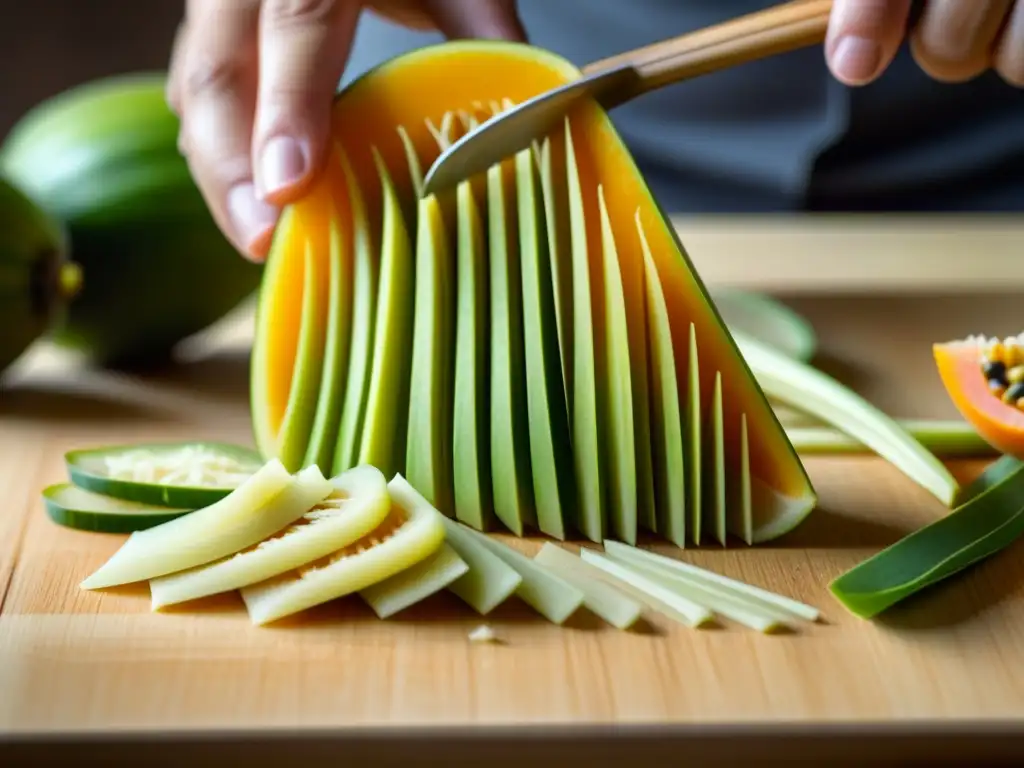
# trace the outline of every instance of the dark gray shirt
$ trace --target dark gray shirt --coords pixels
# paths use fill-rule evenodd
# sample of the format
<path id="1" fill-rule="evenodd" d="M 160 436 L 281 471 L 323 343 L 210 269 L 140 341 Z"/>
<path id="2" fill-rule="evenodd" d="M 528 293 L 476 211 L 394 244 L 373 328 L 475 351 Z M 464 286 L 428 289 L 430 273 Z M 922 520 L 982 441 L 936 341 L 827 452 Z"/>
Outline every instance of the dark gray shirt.
<path id="1" fill-rule="evenodd" d="M 820 210 L 1024 210 L 1024 91 L 1007 86 L 992 72 L 964 85 L 934 82 L 918 69 L 905 48 L 879 81 L 863 88 L 849 88 L 836 81 L 827 69 L 820 45 L 663 88 L 616 109 L 611 116 L 663 206 L 671 212 Z M 532 43 L 555 52 L 580 65 L 772 5 L 774 0 L 520 0 L 521 15 Z M 364 14 L 345 81 L 397 54 L 441 39 L 438 35 L 413 32 Z"/>

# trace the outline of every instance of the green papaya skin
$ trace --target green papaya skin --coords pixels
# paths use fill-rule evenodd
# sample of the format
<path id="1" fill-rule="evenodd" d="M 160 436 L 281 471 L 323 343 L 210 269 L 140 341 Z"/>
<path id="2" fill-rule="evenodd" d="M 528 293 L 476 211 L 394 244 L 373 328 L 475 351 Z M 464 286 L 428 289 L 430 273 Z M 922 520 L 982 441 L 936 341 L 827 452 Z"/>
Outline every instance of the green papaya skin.
<path id="1" fill-rule="evenodd" d="M 177 147 L 178 121 L 165 102 L 163 73 L 139 73 L 96 80 L 53 97 L 30 110 L 14 128 L 0 149 L 0 168 L 68 229 L 71 253 L 83 271 L 83 290 L 52 334 L 54 342 L 80 351 L 102 366 L 129 367 L 166 361 L 176 343 L 213 324 L 256 290 L 263 268 L 244 259 L 218 229 Z"/>
<path id="2" fill-rule="evenodd" d="M 77 265 L 67 261 L 67 237 L 62 227 L 14 184 L 0 176 L 0 329 L 0 375 L 58 321 L 80 286 L 80 276 Z"/>

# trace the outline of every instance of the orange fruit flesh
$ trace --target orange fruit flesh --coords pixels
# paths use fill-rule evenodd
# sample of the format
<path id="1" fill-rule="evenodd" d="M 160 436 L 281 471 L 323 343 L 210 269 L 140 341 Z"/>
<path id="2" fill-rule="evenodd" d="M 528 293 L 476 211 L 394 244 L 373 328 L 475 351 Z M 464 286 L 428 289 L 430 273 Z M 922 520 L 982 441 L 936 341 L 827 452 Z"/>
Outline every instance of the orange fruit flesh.
<path id="1" fill-rule="evenodd" d="M 1007 403 L 993 393 L 981 367 L 983 342 L 973 343 L 969 340 L 933 345 L 933 355 L 943 384 L 953 403 L 961 414 L 990 445 L 1002 452 L 1020 458 L 1024 458 L 1024 410 L 1013 404 Z"/>

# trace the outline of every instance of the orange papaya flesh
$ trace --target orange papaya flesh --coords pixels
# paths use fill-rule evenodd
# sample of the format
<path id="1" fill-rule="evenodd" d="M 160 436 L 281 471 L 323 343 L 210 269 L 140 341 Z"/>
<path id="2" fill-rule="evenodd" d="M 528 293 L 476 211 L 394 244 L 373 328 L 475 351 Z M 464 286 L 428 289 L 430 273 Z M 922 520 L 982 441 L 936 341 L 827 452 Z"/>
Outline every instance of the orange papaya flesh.
<path id="1" fill-rule="evenodd" d="M 314 391 L 303 365 L 322 366 L 332 334 L 302 327 L 339 314 L 349 318 L 347 390 L 337 432 L 356 433 L 353 450 L 307 452 L 305 458 L 334 473 L 369 459 L 401 473 L 442 512 L 478 528 L 497 520 L 518 535 L 534 528 L 561 539 L 570 527 L 595 542 L 609 536 L 632 543 L 641 529 L 654 530 L 678 545 L 724 542 L 723 530 L 750 544 L 776 537 L 797 526 L 817 501 L 805 469 L 750 371 L 667 217 L 659 207 L 607 115 L 592 101 L 576 105 L 562 126 L 513 158 L 439 196 L 435 209 L 417 201 L 423 173 L 449 142 L 492 114 L 580 76 L 578 68 L 550 53 L 519 43 L 456 40 L 404 54 L 367 73 L 341 92 L 333 105 L 332 128 L 336 151 L 307 195 L 284 210 L 264 273 L 252 360 L 252 417 L 260 452 L 280 458 L 283 445 L 298 457 L 311 421 L 299 411 L 326 413 L 323 397 L 337 397 L 336 388 Z M 367 322 L 326 309 L 324 292 L 330 276 L 329 235 L 333 225 L 359 265 L 359 240 L 379 274 L 336 295 L 373 305 Z M 350 375 L 387 364 L 388 377 Z M 385 454 L 359 451 L 369 443 L 394 446 Z M 394 418 L 381 420 L 381 403 L 395 403 Z M 395 433 L 387 436 L 359 434 L 382 426 Z M 471 394 L 467 403 L 456 402 L 455 391 Z M 521 195 L 541 195 L 535 207 Z"/>
<path id="2" fill-rule="evenodd" d="M 992 448 L 1017 458 L 1024 458 L 1024 333 L 1014 337 L 1000 339 L 975 336 L 933 345 L 933 355 L 943 384 L 953 403 L 964 418 Z"/>

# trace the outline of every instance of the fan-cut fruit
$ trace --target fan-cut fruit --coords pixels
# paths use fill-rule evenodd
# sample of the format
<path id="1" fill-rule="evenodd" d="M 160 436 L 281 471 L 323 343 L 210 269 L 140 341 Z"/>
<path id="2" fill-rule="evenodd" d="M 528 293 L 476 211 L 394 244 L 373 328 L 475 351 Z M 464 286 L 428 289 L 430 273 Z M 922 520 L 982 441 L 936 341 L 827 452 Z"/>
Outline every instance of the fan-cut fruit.
<path id="1" fill-rule="evenodd" d="M 459 40 L 404 54 L 361 77 L 339 95 L 333 108 L 331 153 L 316 185 L 285 211 L 278 226 L 262 285 L 252 368 L 252 403 L 257 446 L 265 457 L 278 457 L 290 471 L 315 462 L 326 474 L 369 462 L 389 476 L 399 471 L 440 512 L 480 531 L 499 523 L 517 535 L 538 531 L 560 540 L 579 533 L 595 542 L 609 536 L 631 543 L 644 528 L 679 544 L 726 543 L 729 533 L 750 544 L 783 534 L 799 523 L 816 503 L 808 476 L 668 221 L 605 113 L 592 102 L 579 103 L 549 136 L 440 195 L 421 198 L 423 173 L 445 147 L 480 122 L 544 90 L 579 78 L 579 70 L 555 55 L 522 44 Z"/>

